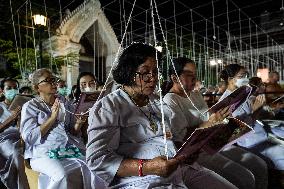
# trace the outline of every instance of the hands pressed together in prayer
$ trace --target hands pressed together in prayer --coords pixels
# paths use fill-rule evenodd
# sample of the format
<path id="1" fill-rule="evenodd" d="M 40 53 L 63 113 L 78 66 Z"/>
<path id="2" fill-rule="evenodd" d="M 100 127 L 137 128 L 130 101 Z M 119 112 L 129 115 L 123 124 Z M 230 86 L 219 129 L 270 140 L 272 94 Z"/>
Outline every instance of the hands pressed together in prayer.
<path id="1" fill-rule="evenodd" d="M 52 106 L 51 111 L 51 117 L 50 118 L 54 121 L 55 121 L 58 115 L 60 107 L 60 103 L 58 98 L 56 98 Z"/>

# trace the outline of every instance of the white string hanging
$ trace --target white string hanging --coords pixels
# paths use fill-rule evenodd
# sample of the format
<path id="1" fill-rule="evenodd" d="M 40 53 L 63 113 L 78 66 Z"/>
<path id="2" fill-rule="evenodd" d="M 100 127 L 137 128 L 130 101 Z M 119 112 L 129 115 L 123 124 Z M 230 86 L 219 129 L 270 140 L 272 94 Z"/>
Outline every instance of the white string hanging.
<path id="1" fill-rule="evenodd" d="M 19 42 L 20 56 L 19 63 L 21 75 L 22 77 L 24 76 L 24 72 L 25 70 L 23 68 L 23 52 L 22 45 L 21 41 L 22 41 L 21 35 L 20 22 L 19 16 L 19 12 L 17 10 L 17 16 L 18 28 Z"/>
<path id="2" fill-rule="evenodd" d="M 183 39 L 182 34 L 183 36 L 182 32 L 182 28 L 181 26 L 181 30 L 180 43 L 180 56 L 183 56 Z"/>
<path id="3" fill-rule="evenodd" d="M 94 74 L 97 79 L 98 76 L 96 66 L 97 66 L 96 59 L 96 42 L 97 44 L 96 35 L 96 22 L 94 22 L 93 27 L 93 33 L 94 37 L 93 44 L 93 55 L 94 53 L 93 58 L 94 72 Z"/>
<path id="4" fill-rule="evenodd" d="M 145 41 L 143 42 L 147 43 L 147 34 L 148 30 L 147 32 L 148 20 L 147 21 L 148 17 L 148 14 L 147 16 L 148 12 L 147 13 L 148 10 L 145 11 L 146 16 L 146 20 L 145 24 L 146 22 L 145 27 L 145 35 L 144 33 L 145 37 Z"/>
<path id="5" fill-rule="evenodd" d="M 166 57 L 166 62 L 167 64 L 166 67 L 167 65 L 166 69 L 168 72 L 169 68 L 169 55 L 167 52 Z M 165 18 L 164 22 L 165 20 L 165 26 L 166 36 L 165 34 L 166 42 L 168 38 L 167 37 L 167 23 Z M 166 75 L 168 81 L 169 78 L 168 73 L 167 75 L 166 73 L 167 77 Z"/>
<path id="6" fill-rule="evenodd" d="M 34 49 L 35 59 L 36 65 L 36 69 L 38 69 L 37 55 L 36 48 L 35 35 L 34 28 L 35 30 L 34 25 L 32 20 L 31 24 L 32 22 L 32 28 L 33 42 Z M 31 1 L 29 0 L 30 15 L 32 19 L 33 13 L 32 15 Z"/>
<path id="7" fill-rule="evenodd" d="M 255 24 L 255 29 L 256 43 L 256 63 L 257 61 L 256 65 L 256 69 L 259 69 L 259 53 L 258 46 L 259 48 L 258 41 L 258 34 L 257 27 Z"/>
<path id="8" fill-rule="evenodd" d="M 226 0 L 226 4 L 227 12 L 226 11 L 227 19 L 227 30 L 228 34 L 227 32 L 228 38 L 228 45 L 229 55 L 229 59 L 231 62 L 231 57 L 232 53 L 231 48 L 231 43 L 230 30 L 230 26 L 229 11 L 229 5 L 228 0 Z"/>
<path id="9" fill-rule="evenodd" d="M 29 37 L 28 27 L 26 27 L 26 31 L 25 44 L 25 55 L 24 70 L 28 71 L 27 70 L 27 66 L 28 56 L 28 35 Z M 25 14 L 26 18 L 26 23 L 25 23 L 27 26 L 28 22 L 28 4 L 26 0 L 26 8 L 25 6 L 26 16 Z"/>
<path id="10" fill-rule="evenodd" d="M 178 46 L 177 31 L 176 16 L 176 11 L 175 0 L 173 0 L 173 4 L 174 18 L 174 23 L 175 35 L 176 45 L 175 43 L 176 47 L 176 57 L 180 56 L 179 55 L 178 50 Z"/>
<path id="11" fill-rule="evenodd" d="M 17 38 L 15 26 L 14 17 L 13 13 L 12 4 L 11 0 L 9 1 L 10 3 L 10 8 L 12 21 L 14 36 L 16 48 L 16 51 L 17 55 L 18 63 L 20 63 L 20 58 L 18 46 Z M 23 78 L 22 71 L 21 73 L 21 74 Z"/>
<path id="12" fill-rule="evenodd" d="M 269 48 L 268 50 L 269 46 L 269 39 L 267 35 L 267 42 L 266 53 L 268 56 L 269 52 Z M 269 60 L 267 56 L 266 55 L 267 67 L 270 71 L 271 70 Z"/>
<path id="13" fill-rule="evenodd" d="M 103 87 L 99 95 L 98 99 L 100 99 L 102 97 L 103 93 L 106 89 L 107 84 L 110 79 L 111 74 L 115 64 L 117 62 L 120 52 L 122 48 L 122 43 L 125 38 L 127 31 L 128 26 L 130 21 L 130 19 L 132 16 L 133 11 L 136 4 L 136 0 L 134 0 L 132 8 L 127 22 L 126 25 L 121 41 L 121 42 L 118 48 L 115 56 L 115 60 L 112 63 L 112 65 L 109 72 Z M 67 110 L 65 110 L 69 113 L 77 116 L 80 116 L 88 114 L 91 111 L 89 110 L 85 112 L 79 113 L 81 114 L 76 114 L 75 112 L 71 112 Z M 96 103 L 98 100 L 95 102 Z"/>
<path id="14" fill-rule="evenodd" d="M 162 93 L 161 86 L 161 82 L 158 82 L 158 90 L 160 98 L 160 104 L 162 120 L 162 125 L 164 137 L 165 153 L 167 159 L 169 159 L 168 149 L 167 140 L 166 128 L 165 123 L 164 106 L 163 98 Z M 154 40 L 154 45 L 156 48 L 157 44 L 156 34 L 155 23 L 154 10 L 153 5 L 153 1 L 155 1 L 156 0 L 151 0 L 150 6 L 151 6 L 152 24 Z M 157 63 L 158 75 L 159 81 L 161 77 L 161 71 L 159 66 L 158 57 L 158 53 L 156 50 L 156 59 Z"/>
<path id="15" fill-rule="evenodd" d="M 205 48 L 206 46 L 205 51 L 206 49 L 205 54 L 206 54 L 205 58 L 206 56 L 205 61 L 205 74 L 206 72 L 205 78 L 207 78 L 206 84 L 208 87 L 209 79 L 209 71 L 208 67 L 209 69 L 208 60 L 209 56 L 208 45 L 208 21 L 206 18 L 205 22 L 206 28 L 206 35 L 204 39 L 205 41 Z"/>
<path id="16" fill-rule="evenodd" d="M 252 19 L 249 19 L 249 34 L 250 40 L 249 38 L 250 52 L 250 59 L 251 67 L 250 65 L 251 76 L 255 75 L 254 74 L 254 68 L 253 59 L 252 55 L 253 57 L 252 46 L 252 40 L 251 25 L 251 21 L 250 20 Z"/>
<path id="17" fill-rule="evenodd" d="M 267 41 L 268 39 L 269 38 L 274 39 L 272 38 L 271 38 L 267 32 L 259 26 L 258 26 L 256 22 L 252 20 L 251 21 L 256 25 L 257 25 L 257 26 L 260 30 L 261 31 L 267 36 Z M 235 4 L 233 0 L 230 0 L 230 1 L 235 7 L 239 8 L 236 3 Z M 267 59 L 269 62 L 270 57 L 269 59 L 269 53 L 267 53 L 266 57 L 266 61 Z M 251 18 L 243 11 L 242 11 L 244 15 L 246 15 L 247 18 Z M 277 44 L 281 49 L 283 49 L 278 43 Z M 269 46 L 268 44 L 267 49 Z"/>
<path id="18" fill-rule="evenodd" d="M 169 47 L 168 49 L 168 44 L 166 40 L 164 32 L 162 26 L 160 17 L 158 11 L 157 5 L 155 0 L 154 0 L 154 4 L 157 15 L 159 27 L 161 31 L 165 46 L 166 46 L 166 53 L 169 54 L 170 54 Z M 178 76 L 177 79 L 180 85 L 185 93 L 186 96 L 189 100 L 193 106 L 201 115 L 207 117 L 206 112 L 201 112 L 195 105 L 192 101 L 189 96 L 185 91 L 186 91 L 179 78 Z M 175 74 L 178 75 L 174 65 L 173 62 L 173 60 L 171 56 L 169 56 L 170 62 L 173 67 Z"/>
<path id="19" fill-rule="evenodd" d="M 49 52 L 50 64 L 50 70 L 53 71 L 53 66 L 52 68 L 53 62 L 53 51 L 51 41 L 50 23 L 50 21 L 51 20 L 47 19 L 48 22 L 47 23 L 48 38 L 49 44 L 50 54 Z M 48 18 L 47 12 L 46 1 L 44 0 L 44 4 L 45 14 L 46 18 Z M 60 4 L 60 8 L 61 20 L 62 18 L 61 5 Z M 57 72 L 58 71 L 57 64 L 54 65 L 56 65 L 56 69 L 55 72 Z M 59 1 L 60 3 L 60 0 Z"/>
<path id="20" fill-rule="evenodd" d="M 213 27 L 213 39 L 216 40 L 216 36 L 215 25 L 215 14 L 214 1 L 212 0 L 212 13 Z"/>
<path id="21" fill-rule="evenodd" d="M 101 66 L 102 64 L 101 70 L 101 74 L 102 72 L 101 77 L 101 82 L 103 82 L 104 78 L 104 70 L 105 72 L 104 68 L 106 57 L 104 55 L 104 49 L 105 51 L 104 47 L 105 45 L 104 44 L 105 36 L 106 35 L 102 34 L 102 42 L 101 49 L 102 47 L 101 54 Z"/>
<path id="22" fill-rule="evenodd" d="M 126 28 L 126 14 L 125 9 L 126 11 L 125 6 L 125 2 L 126 1 L 122 0 L 123 15 L 123 17 L 124 28 Z M 128 46 L 127 41 L 127 36 L 128 38 L 127 33 L 126 31 L 126 37 L 125 35 L 126 39 L 126 43 L 125 41 L 126 45 L 127 46 Z M 129 21 L 132 21 L 130 19 L 129 17 Z"/>
<path id="23" fill-rule="evenodd" d="M 121 0 L 119 0 L 119 7 L 120 7 L 119 11 L 120 15 L 119 13 L 120 17 L 120 24 L 121 22 L 120 26 L 121 38 L 123 36 L 123 32 L 122 34 L 123 30 L 123 23 L 122 25 L 123 21 L 122 16 L 122 11 Z M 120 42 L 123 43 L 123 41 Z"/>
<path id="24" fill-rule="evenodd" d="M 134 0 L 131 11 L 130 12 L 128 20 L 126 24 L 126 26 L 122 37 L 121 42 L 115 56 L 115 60 L 112 63 L 112 65 L 109 72 L 103 87 L 102 91 L 101 91 L 99 96 L 98 98 L 99 100 L 103 93 L 103 91 L 107 90 L 106 89 L 106 85 L 108 84 L 108 82 L 110 79 L 111 74 L 115 64 L 117 62 L 119 55 L 119 54 L 121 50 L 124 39 L 126 35 L 127 30 L 130 20 L 130 19 L 132 16 L 133 11 L 136 4 L 136 0 Z"/>
<path id="25" fill-rule="evenodd" d="M 240 8 L 238 13 L 240 14 L 238 14 L 239 18 L 239 28 L 240 26 L 239 35 L 240 48 L 240 52 L 242 52 L 243 48 L 242 50 L 242 30 L 241 17 L 241 13 Z M 243 63 L 241 60 L 240 64 L 242 65 Z"/>
<path id="26" fill-rule="evenodd" d="M 198 75 L 198 79 L 201 80 L 202 77 L 203 79 L 203 76 L 202 71 L 203 73 L 202 66 L 202 57 L 201 59 L 202 51 L 201 44 L 199 44 L 199 48 L 198 61 L 198 73 L 197 71 Z"/>
<path id="27" fill-rule="evenodd" d="M 191 32 L 193 44 L 192 49 L 192 58 L 194 62 L 195 60 L 195 38 L 194 29 L 193 14 L 192 9 L 190 9 L 190 13 L 191 27 Z"/>
<path id="28" fill-rule="evenodd" d="M 59 19 L 60 23 L 62 23 L 62 19 L 63 21 L 62 16 L 61 2 L 62 1 L 58 0 L 59 4 L 59 14 L 60 18 Z"/>

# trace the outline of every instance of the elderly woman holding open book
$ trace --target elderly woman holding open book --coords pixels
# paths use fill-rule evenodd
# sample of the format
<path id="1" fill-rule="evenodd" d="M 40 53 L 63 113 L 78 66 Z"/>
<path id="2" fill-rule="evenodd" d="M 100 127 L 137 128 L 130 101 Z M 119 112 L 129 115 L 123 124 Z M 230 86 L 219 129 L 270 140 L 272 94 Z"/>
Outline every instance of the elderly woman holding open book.
<path id="1" fill-rule="evenodd" d="M 156 87 L 158 80 L 158 73 L 156 57 L 156 53 L 158 53 L 154 47 L 139 43 L 134 43 L 126 48 L 122 53 L 119 59 L 118 64 L 113 73 L 114 79 L 117 83 L 123 85 L 123 87 L 109 94 L 97 102 L 90 111 L 89 118 L 87 153 L 87 159 L 88 165 L 92 171 L 102 178 L 111 188 L 131 188 L 135 189 L 158 188 L 173 188 L 210 189 L 214 188 L 223 189 L 231 189 L 236 187 L 220 176 L 209 170 L 197 165 L 185 165 L 183 156 L 174 157 L 176 153 L 176 149 L 171 139 L 168 126 L 170 113 L 165 105 L 163 111 L 166 115 L 165 124 L 162 124 L 161 104 L 153 93 Z M 167 146 L 165 149 L 165 142 Z"/>
<path id="2" fill-rule="evenodd" d="M 86 189 L 93 188 L 104 188 L 104 182 L 93 174 L 85 164 L 85 147 L 80 136 L 80 128 L 82 124 L 80 119 L 75 120 L 75 117 L 72 113 L 74 108 L 70 103 L 60 96 L 56 96 L 56 79 L 48 69 L 38 69 L 33 74 L 32 83 L 39 96 L 25 103 L 22 110 L 21 119 L 21 124 L 20 128 L 22 137 L 25 143 L 25 159 L 29 159 L 31 168 L 43 175 L 39 179 L 39 186 L 46 189 L 61 188 L 75 189 L 82 188 Z"/>

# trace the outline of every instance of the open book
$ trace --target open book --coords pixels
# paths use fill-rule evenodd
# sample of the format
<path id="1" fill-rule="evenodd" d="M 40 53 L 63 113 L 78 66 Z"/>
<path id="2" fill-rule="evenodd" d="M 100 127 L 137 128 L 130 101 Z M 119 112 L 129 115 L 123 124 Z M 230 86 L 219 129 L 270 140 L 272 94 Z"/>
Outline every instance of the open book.
<path id="1" fill-rule="evenodd" d="M 228 96 L 226 97 L 222 100 L 218 102 L 214 105 L 208 110 L 211 113 L 215 113 L 220 110 L 228 106 L 230 106 L 230 111 L 233 112 L 250 97 L 256 89 L 255 87 L 243 86 L 237 89 Z"/>
<path id="2" fill-rule="evenodd" d="M 12 111 L 16 109 L 17 107 L 21 107 L 27 102 L 33 98 L 35 97 L 31 95 L 16 95 L 11 104 L 9 107 L 9 110 Z"/>
<path id="3" fill-rule="evenodd" d="M 198 153 L 202 149 L 208 153 L 213 154 L 233 144 L 238 140 L 253 130 L 251 127 L 242 121 L 236 118 L 228 118 L 229 120 L 228 124 L 220 124 L 212 127 L 206 128 L 197 128 L 186 141 L 177 152 L 176 157 L 182 156 L 185 157 L 189 157 L 195 153 Z"/>
<path id="4" fill-rule="evenodd" d="M 19 107 L 15 109 L 11 115 L 11 116 L 8 117 L 4 122 L 0 123 L 0 132 L 4 131 L 4 130 L 14 123 L 15 123 L 16 119 L 17 119 L 21 112 L 21 108 Z"/>
<path id="5" fill-rule="evenodd" d="M 1 132 L 7 128 L 12 124 L 15 122 L 19 115 L 20 115 L 23 104 L 25 104 L 25 103 L 33 98 L 33 96 L 21 95 L 16 95 L 8 109 L 11 111 L 11 116 L 8 117 L 4 122 L 0 123 L 0 132 Z"/>
<path id="6" fill-rule="evenodd" d="M 100 96 L 101 91 L 96 91 L 91 93 L 87 92 L 82 92 L 80 96 L 79 100 L 75 109 L 75 113 L 78 114 L 85 113 L 93 106 Z M 101 96 L 103 96 L 102 94 Z"/>

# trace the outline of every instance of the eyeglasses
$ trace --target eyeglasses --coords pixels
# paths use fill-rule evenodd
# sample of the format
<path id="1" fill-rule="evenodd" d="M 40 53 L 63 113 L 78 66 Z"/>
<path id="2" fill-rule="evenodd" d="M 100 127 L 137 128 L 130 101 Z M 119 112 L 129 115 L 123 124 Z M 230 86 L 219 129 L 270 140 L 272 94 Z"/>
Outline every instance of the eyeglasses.
<path id="1" fill-rule="evenodd" d="M 149 72 L 145 73 L 137 72 L 135 73 L 138 74 L 143 81 L 146 82 L 150 82 L 152 78 L 153 79 L 157 79 L 158 75 L 158 72 L 156 71 L 154 72 Z"/>
<path id="2" fill-rule="evenodd" d="M 45 82 L 51 84 L 57 84 L 55 83 L 59 80 L 57 78 L 53 77 L 51 78 L 47 78 L 39 82 L 38 84 L 44 83 Z"/>

